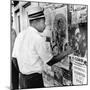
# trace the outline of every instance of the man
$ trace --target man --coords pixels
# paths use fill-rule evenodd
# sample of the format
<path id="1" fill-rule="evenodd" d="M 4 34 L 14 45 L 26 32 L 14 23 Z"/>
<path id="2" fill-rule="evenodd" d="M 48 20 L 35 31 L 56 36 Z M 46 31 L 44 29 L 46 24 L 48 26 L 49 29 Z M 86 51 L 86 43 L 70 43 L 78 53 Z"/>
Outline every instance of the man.
<path id="1" fill-rule="evenodd" d="M 42 75 L 43 67 L 43 65 L 47 63 L 48 65 L 52 66 L 53 64 L 58 62 L 61 61 L 61 57 L 62 58 L 66 55 L 70 54 L 71 53 L 71 49 L 70 49 L 66 52 L 54 57 L 53 56 L 50 51 L 49 51 L 45 41 L 45 38 L 44 40 L 41 34 L 44 31 L 45 27 L 45 18 L 43 12 L 43 10 L 39 7 L 33 7 L 33 10 L 31 10 L 29 16 L 28 16 L 30 20 L 30 25 L 32 25 L 28 27 L 27 30 L 21 32 L 18 36 L 15 42 L 13 53 L 13 57 L 17 58 L 18 63 L 20 72 L 20 87 L 21 89 L 32 88 L 40 88 L 44 87 Z"/>

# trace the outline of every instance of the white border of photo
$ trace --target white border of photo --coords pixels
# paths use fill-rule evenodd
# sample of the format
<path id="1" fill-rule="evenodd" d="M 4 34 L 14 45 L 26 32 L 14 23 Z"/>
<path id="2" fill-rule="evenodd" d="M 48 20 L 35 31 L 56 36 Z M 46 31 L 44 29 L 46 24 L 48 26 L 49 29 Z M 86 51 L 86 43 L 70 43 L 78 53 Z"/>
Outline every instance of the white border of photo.
<path id="1" fill-rule="evenodd" d="M 0 17 L 0 90 L 10 90 L 10 72 L 11 74 L 10 69 L 10 9 L 11 11 L 10 6 L 10 0 L 1 0 L 0 3 L 0 12 L 1 10 Z M 88 5 L 88 17 L 89 15 L 90 17 L 90 5 L 89 7 L 90 2 L 89 2 L 90 0 L 30 0 L 32 1 L 47 2 L 60 3 L 75 4 L 83 4 Z M 51 90 L 49 89 L 53 90 L 57 89 L 58 90 L 60 89 L 65 90 L 89 90 L 89 80 L 90 80 L 89 77 L 90 76 L 89 73 L 90 75 L 89 69 L 88 72 L 88 85 L 78 86 L 73 86 L 59 87 L 47 88 L 43 88 L 41 89 Z M 88 41 L 88 70 L 90 67 L 89 62 L 90 62 L 89 60 L 90 56 L 89 58 L 89 52 L 90 48 L 89 39 Z M 88 40 L 89 38 L 90 34 L 89 36 L 90 31 L 89 30 L 90 28 L 88 27 Z M 89 24 L 89 17 L 88 18 L 88 25 L 89 27 L 90 22 Z M 29 0 L 19 0 L 22 1 L 31 1 Z M 39 87 L 38 89 L 40 89 Z"/>

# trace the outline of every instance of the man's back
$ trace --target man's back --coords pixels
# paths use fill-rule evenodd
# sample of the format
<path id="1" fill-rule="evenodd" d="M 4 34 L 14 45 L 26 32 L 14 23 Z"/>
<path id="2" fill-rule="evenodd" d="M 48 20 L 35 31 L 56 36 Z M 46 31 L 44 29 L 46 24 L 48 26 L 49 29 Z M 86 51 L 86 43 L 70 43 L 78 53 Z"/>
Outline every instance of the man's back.
<path id="1" fill-rule="evenodd" d="M 35 42 L 42 40 L 41 35 L 40 37 L 39 32 L 34 29 L 35 28 L 29 27 L 26 31 L 22 31 L 18 36 L 15 42 L 15 47 L 13 47 L 17 49 L 14 49 L 15 53 L 13 51 L 13 54 L 17 54 L 16 55 L 18 62 L 20 71 L 25 74 L 29 74 L 35 72 L 40 72 L 42 68 L 41 65 L 41 61 L 35 49 L 35 44 L 38 44 Z"/>

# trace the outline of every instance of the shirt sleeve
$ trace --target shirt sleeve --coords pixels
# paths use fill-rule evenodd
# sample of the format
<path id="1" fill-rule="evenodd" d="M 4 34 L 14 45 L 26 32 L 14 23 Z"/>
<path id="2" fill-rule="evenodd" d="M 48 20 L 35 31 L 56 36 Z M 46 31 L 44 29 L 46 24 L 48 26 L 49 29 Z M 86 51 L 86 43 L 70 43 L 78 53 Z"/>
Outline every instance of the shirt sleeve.
<path id="1" fill-rule="evenodd" d="M 17 43 L 17 39 L 16 38 L 14 45 L 12 55 L 12 57 L 17 57 L 17 47 L 18 47 Z"/>
<path id="2" fill-rule="evenodd" d="M 15 40 L 15 41 L 12 53 L 12 57 L 13 57 L 17 58 L 19 51 L 19 47 L 21 39 L 20 41 L 20 35 L 18 35 Z"/>
<path id="3" fill-rule="evenodd" d="M 36 51 L 39 56 L 43 61 L 45 63 L 46 63 L 50 60 L 52 59 L 53 55 L 51 54 L 50 47 L 45 41 L 43 38 L 38 38 L 40 39 L 36 41 L 35 47 Z"/>

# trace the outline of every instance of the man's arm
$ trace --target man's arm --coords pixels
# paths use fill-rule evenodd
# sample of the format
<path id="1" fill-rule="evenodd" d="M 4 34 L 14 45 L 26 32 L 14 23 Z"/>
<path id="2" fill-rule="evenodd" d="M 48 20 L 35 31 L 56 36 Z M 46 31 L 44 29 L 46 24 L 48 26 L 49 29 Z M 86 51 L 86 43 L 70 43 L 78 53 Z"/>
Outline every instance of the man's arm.
<path id="1" fill-rule="evenodd" d="M 73 49 L 72 51 L 71 48 L 69 49 L 66 51 L 65 51 L 58 55 L 53 57 L 49 62 L 46 63 L 50 66 L 51 66 L 56 63 L 61 61 L 64 57 L 72 53 L 73 53 Z"/>
<path id="2" fill-rule="evenodd" d="M 19 73 L 19 67 L 18 66 L 17 59 L 14 57 L 10 58 L 12 59 L 12 62 Z"/>

